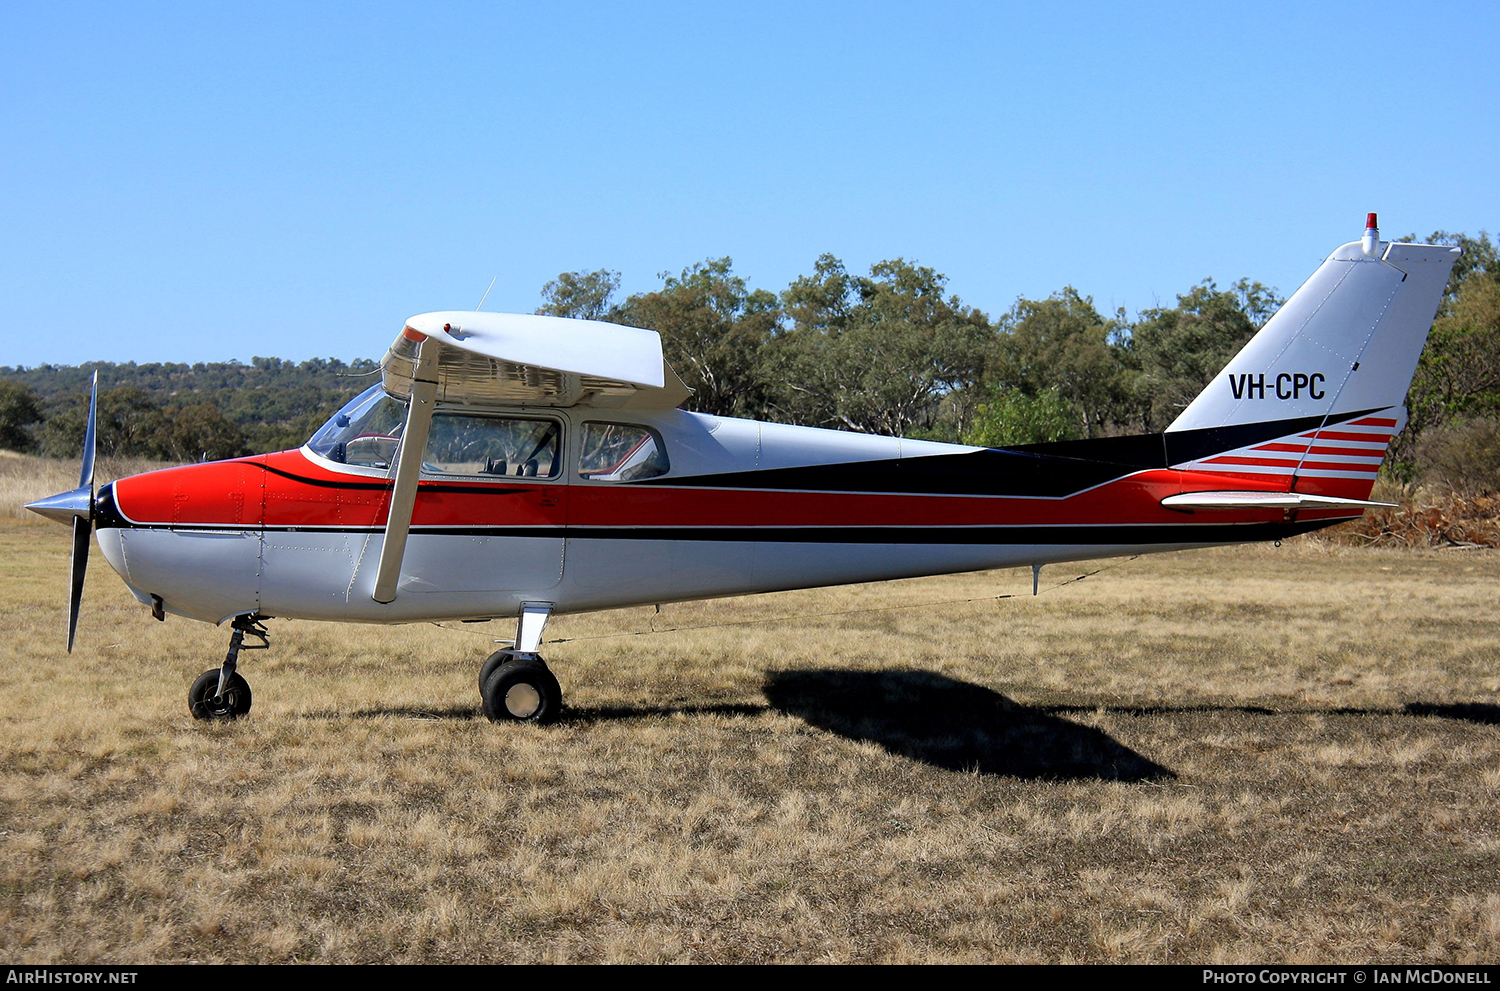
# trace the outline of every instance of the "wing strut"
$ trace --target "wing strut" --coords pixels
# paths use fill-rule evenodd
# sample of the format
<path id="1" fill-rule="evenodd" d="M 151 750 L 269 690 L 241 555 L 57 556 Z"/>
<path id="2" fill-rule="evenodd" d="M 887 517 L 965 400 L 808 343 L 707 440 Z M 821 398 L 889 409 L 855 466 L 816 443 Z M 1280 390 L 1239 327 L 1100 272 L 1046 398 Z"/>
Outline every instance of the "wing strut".
<path id="1" fill-rule="evenodd" d="M 442 345 L 434 339 L 424 337 L 418 345 L 419 355 L 413 371 L 410 403 L 393 474 L 394 479 L 384 540 L 372 598 L 379 603 L 388 603 L 394 600 L 414 507 L 422 461 L 432 419 L 437 389 L 437 358 Z"/>

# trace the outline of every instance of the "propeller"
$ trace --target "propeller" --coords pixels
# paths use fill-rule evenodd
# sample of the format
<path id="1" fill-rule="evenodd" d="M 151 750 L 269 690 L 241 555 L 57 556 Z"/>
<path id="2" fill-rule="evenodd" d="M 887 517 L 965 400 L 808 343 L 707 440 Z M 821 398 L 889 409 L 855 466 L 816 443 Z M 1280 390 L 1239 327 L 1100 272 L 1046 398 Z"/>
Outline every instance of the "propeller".
<path id="1" fill-rule="evenodd" d="M 70 562 L 70 592 L 67 649 L 72 652 L 80 609 L 92 530 L 95 501 L 94 472 L 96 437 L 98 371 L 93 376 L 78 488 L 27 504 L 27 509 L 72 527 L 72 544 Z"/>

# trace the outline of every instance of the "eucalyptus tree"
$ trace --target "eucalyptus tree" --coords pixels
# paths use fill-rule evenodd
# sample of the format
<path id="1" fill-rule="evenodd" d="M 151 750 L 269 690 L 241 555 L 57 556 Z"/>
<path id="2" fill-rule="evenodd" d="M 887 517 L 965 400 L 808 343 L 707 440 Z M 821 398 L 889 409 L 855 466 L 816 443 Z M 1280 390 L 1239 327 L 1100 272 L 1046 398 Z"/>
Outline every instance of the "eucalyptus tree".
<path id="1" fill-rule="evenodd" d="M 1477 238 L 1437 232 L 1428 240 L 1432 243 L 1451 243 L 1463 248 L 1418 365 L 1407 399 L 1410 418 L 1406 428 L 1393 444 L 1392 457 L 1398 478 L 1411 482 L 1421 473 L 1423 461 L 1433 458 L 1449 463 L 1441 470 L 1446 479 L 1471 487 L 1472 479 L 1462 479 L 1462 463 L 1472 463 L 1480 478 L 1494 478 L 1496 456 L 1490 450 L 1500 422 L 1500 252 L 1484 231 Z"/>
<path id="2" fill-rule="evenodd" d="M 610 320 L 657 331 L 661 336 L 664 356 L 694 393 L 684 406 L 695 411 L 732 416 L 759 416 L 765 408 L 767 389 L 761 373 L 761 350 L 777 330 L 780 312 L 776 295 L 764 290 L 750 290 L 745 280 L 733 272 L 731 258 L 725 257 L 693 264 L 678 275 L 662 272 L 663 288 L 652 292 L 633 295 L 609 313 Z"/>
<path id="3" fill-rule="evenodd" d="M 557 278 L 546 283 L 541 292 L 545 303 L 535 311 L 539 314 L 579 319 L 600 320 L 606 318 L 611 309 L 613 295 L 620 287 L 620 272 L 601 269 L 590 272 L 582 271 L 560 273 Z"/>
<path id="4" fill-rule="evenodd" d="M 949 431 L 955 436 L 963 430 L 972 392 L 982 375 L 993 332 L 987 316 L 953 296 L 945 296 L 946 276 L 900 258 L 875 263 L 867 276 L 851 276 L 840 260 L 826 253 L 817 260 L 813 275 L 800 277 L 782 294 L 782 308 L 791 324 L 773 343 L 769 367 L 774 368 L 776 413 L 794 422 L 833 426 L 865 432 L 902 435 L 919 425 L 929 426 L 944 401 L 955 422 Z"/>
<path id="5" fill-rule="evenodd" d="M 1242 278 L 1227 290 L 1220 290 L 1212 279 L 1206 279 L 1178 298 L 1176 307 L 1142 310 L 1121 344 L 1128 354 L 1122 358 L 1135 375 L 1129 376 L 1128 419 L 1135 428 L 1148 432 L 1162 430 L 1191 402 L 1284 302 L 1275 289 Z"/>
<path id="6" fill-rule="evenodd" d="M 35 391 L 29 386 L 23 383 L 0 380 L 0 448 L 16 451 L 29 451 L 36 445 L 29 428 L 42 419 L 41 405 Z"/>
<path id="7" fill-rule="evenodd" d="M 1027 396 L 1036 397 L 1052 389 L 1069 404 L 1083 437 L 1099 436 L 1120 420 L 1128 387 L 1129 369 L 1119 345 L 1123 326 L 1119 318 L 1105 319 L 1090 299 L 1069 286 L 1043 300 L 1019 299 L 1000 320 L 991 377 L 996 386 L 1021 390 Z"/>

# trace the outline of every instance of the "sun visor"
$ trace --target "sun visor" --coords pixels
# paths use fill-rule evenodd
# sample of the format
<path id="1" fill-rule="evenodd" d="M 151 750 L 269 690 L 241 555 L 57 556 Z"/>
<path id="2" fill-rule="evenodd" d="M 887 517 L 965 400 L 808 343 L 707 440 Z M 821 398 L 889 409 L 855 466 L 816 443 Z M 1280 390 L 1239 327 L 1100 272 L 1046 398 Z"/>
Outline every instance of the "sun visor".
<path id="1" fill-rule="evenodd" d="M 465 311 L 442 311 L 411 317 L 382 362 L 384 388 L 394 396 L 409 397 L 418 345 L 427 340 L 441 346 L 437 361 L 438 401 L 475 405 L 592 407 L 607 408 L 675 408 L 692 393 L 663 359 L 659 335 L 653 331 L 601 322 L 544 316 Z"/>

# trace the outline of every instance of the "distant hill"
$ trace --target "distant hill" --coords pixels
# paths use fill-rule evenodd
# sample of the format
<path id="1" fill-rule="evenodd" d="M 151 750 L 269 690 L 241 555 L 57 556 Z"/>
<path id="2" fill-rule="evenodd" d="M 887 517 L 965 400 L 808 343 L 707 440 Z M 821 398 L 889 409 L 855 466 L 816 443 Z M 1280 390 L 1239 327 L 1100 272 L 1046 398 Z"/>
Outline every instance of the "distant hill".
<path id="1" fill-rule="evenodd" d="M 108 453 L 174 457 L 221 456 L 277 450 L 298 446 L 349 398 L 378 381 L 378 363 L 369 359 L 344 360 L 319 358 L 297 363 L 278 358 L 254 357 L 251 362 L 177 363 L 126 363 L 94 362 L 78 365 L 0 366 L 0 387 L 8 383 L 7 395 L 33 398 L 36 418 L 26 425 L 37 451 L 58 456 L 72 456 L 80 448 L 87 392 L 92 374 L 97 370 L 101 389 L 100 446 Z M 104 421 L 112 414 L 115 431 Z"/>

